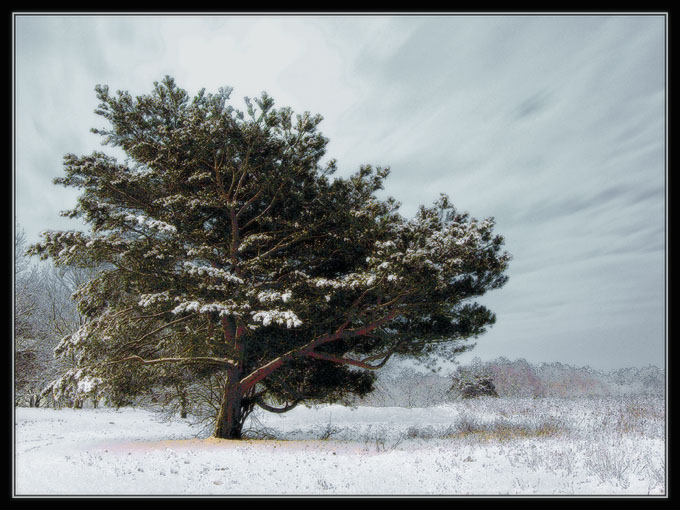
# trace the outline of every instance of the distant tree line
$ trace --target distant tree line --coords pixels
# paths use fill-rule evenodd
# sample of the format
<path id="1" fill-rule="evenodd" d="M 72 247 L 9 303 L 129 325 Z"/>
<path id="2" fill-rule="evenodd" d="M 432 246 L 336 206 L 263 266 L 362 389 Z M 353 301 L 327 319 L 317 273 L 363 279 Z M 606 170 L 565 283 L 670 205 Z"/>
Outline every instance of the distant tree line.
<path id="1" fill-rule="evenodd" d="M 512 361 L 503 357 L 491 361 L 483 362 L 476 357 L 471 364 L 458 369 L 459 375 L 484 375 L 492 379 L 499 396 L 563 397 L 622 395 L 663 395 L 665 388 L 665 372 L 657 367 L 651 366 L 643 368 L 625 368 L 605 372 L 588 367 L 578 367 L 557 362 L 549 363 L 532 364 L 523 359 Z"/>
<path id="2" fill-rule="evenodd" d="M 560 363 L 549 363 L 533 364 L 523 359 L 511 360 L 501 357 L 484 363 L 476 357 L 470 364 L 460 366 L 450 374 L 425 373 L 415 368 L 398 365 L 380 375 L 376 383 L 376 391 L 362 399 L 354 400 L 357 405 L 423 407 L 442 404 L 461 398 L 495 394 L 499 397 L 576 397 L 599 396 L 663 396 L 665 391 L 665 372 L 656 366 L 641 368 L 624 368 L 606 372 L 587 367 L 578 367 Z"/>

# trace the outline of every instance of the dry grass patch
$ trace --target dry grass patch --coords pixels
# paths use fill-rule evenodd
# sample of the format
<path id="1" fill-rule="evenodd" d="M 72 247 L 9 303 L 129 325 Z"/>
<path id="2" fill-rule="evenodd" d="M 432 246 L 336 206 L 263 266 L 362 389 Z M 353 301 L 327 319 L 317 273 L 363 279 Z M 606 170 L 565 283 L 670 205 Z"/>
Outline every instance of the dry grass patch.
<path id="1" fill-rule="evenodd" d="M 567 427 L 560 421 L 552 418 L 548 419 L 517 423 L 502 419 L 484 423 L 470 418 L 461 421 L 449 429 L 444 437 L 449 438 L 468 438 L 486 441 L 506 441 L 518 439 L 545 438 L 557 437 L 567 432 Z"/>

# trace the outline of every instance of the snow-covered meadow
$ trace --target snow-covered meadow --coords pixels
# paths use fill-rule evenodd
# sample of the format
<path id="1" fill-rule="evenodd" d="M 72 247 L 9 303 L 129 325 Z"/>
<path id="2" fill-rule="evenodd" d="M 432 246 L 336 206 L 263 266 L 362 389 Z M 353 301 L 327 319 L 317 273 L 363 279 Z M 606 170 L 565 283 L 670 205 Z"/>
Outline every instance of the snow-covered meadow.
<path id="1" fill-rule="evenodd" d="M 83 409 L 15 408 L 15 495 L 512 495 L 665 495 L 665 403 L 660 397 L 614 397 L 610 398 L 486 398 L 426 408 L 320 406 L 313 408 L 299 407 L 283 415 L 256 413 L 246 425 L 251 440 L 234 441 L 210 439 L 204 428 L 188 419 L 168 419 L 143 409 Z"/>

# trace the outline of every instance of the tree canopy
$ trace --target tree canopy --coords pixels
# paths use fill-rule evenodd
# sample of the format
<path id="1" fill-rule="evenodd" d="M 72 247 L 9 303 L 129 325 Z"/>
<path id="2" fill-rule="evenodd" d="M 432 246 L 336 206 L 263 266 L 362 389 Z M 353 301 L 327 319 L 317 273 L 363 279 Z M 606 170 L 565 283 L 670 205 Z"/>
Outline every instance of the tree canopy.
<path id="1" fill-rule="evenodd" d="M 100 104 L 95 112 L 108 121 L 108 128 L 94 129 L 108 145 L 121 148 L 127 157 L 124 163 L 100 151 L 87 156 L 65 155 L 65 175 L 54 182 L 82 190 L 76 207 L 61 214 L 84 219 L 90 231 L 46 231 L 30 252 L 62 264 L 100 267 L 98 274 L 74 294 L 87 321 L 75 334 L 64 337 L 56 352 L 73 355 L 79 364 L 52 387 L 62 391 L 105 391 L 131 393 L 145 389 L 155 375 L 193 377 L 223 374 L 224 388 L 215 428 L 216 437 L 239 437 L 244 419 L 256 404 L 270 411 L 284 411 L 304 400 L 338 401 L 348 394 L 365 394 L 372 389 L 372 370 L 383 366 L 393 354 L 418 357 L 453 356 L 471 346 L 465 340 L 478 336 L 496 320 L 493 313 L 473 299 L 505 284 L 509 255 L 503 249 L 503 237 L 493 233 L 494 218 L 478 220 L 456 210 L 446 194 L 408 220 L 398 212 L 400 204 L 394 198 L 378 199 L 390 169 L 365 165 L 349 178 L 335 177 L 336 161 L 322 162 L 328 140 L 317 130 L 322 117 L 276 107 L 266 92 L 256 99 L 245 98 L 245 112 L 229 105 L 230 89 L 222 88 L 214 95 L 201 90 L 193 99 L 168 76 L 150 94 L 134 97 L 127 92 L 111 94 L 107 86 L 95 87 Z"/>

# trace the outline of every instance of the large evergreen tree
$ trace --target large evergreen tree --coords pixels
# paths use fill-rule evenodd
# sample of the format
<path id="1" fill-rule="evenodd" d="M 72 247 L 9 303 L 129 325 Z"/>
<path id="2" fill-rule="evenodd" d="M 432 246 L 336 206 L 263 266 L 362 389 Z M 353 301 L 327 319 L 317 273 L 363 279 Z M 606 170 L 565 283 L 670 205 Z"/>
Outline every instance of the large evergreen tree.
<path id="1" fill-rule="evenodd" d="M 77 207 L 62 214 L 83 218 L 91 231 L 47 231 L 31 251 L 55 262 L 105 268 L 75 294 L 87 322 L 78 332 L 63 339 L 56 352 L 74 355 L 79 364 L 59 381 L 81 392 L 106 390 L 125 395 L 150 385 L 154 375 L 196 377 L 223 374 L 223 392 L 214 429 L 216 438 L 239 438 L 245 417 L 257 405 L 271 411 L 286 411 L 302 400 L 337 401 L 347 394 L 365 394 L 372 389 L 373 370 L 384 365 L 391 355 L 452 356 L 470 347 L 465 341 L 480 334 L 496 319 L 491 312 L 471 299 L 504 284 L 509 255 L 502 250 L 503 238 L 493 233 L 494 219 L 479 221 L 456 211 L 444 194 L 432 207 L 421 207 L 412 220 L 399 215 L 397 201 L 375 197 L 390 171 L 365 165 L 350 178 L 334 178 L 335 161 L 321 166 L 327 141 L 317 129 L 321 116 L 294 115 L 290 108 L 276 108 L 268 94 L 246 102 L 245 113 L 228 105 L 229 88 L 212 95 L 201 91 L 192 99 L 167 76 L 150 94 L 134 97 L 125 91 L 112 95 L 104 85 L 95 88 L 101 105 L 95 112 L 110 122 L 107 129 L 92 130 L 104 137 L 104 144 L 122 148 L 128 156 L 124 164 L 99 151 L 87 156 L 65 155 L 65 175 L 54 182 L 82 190 Z"/>

